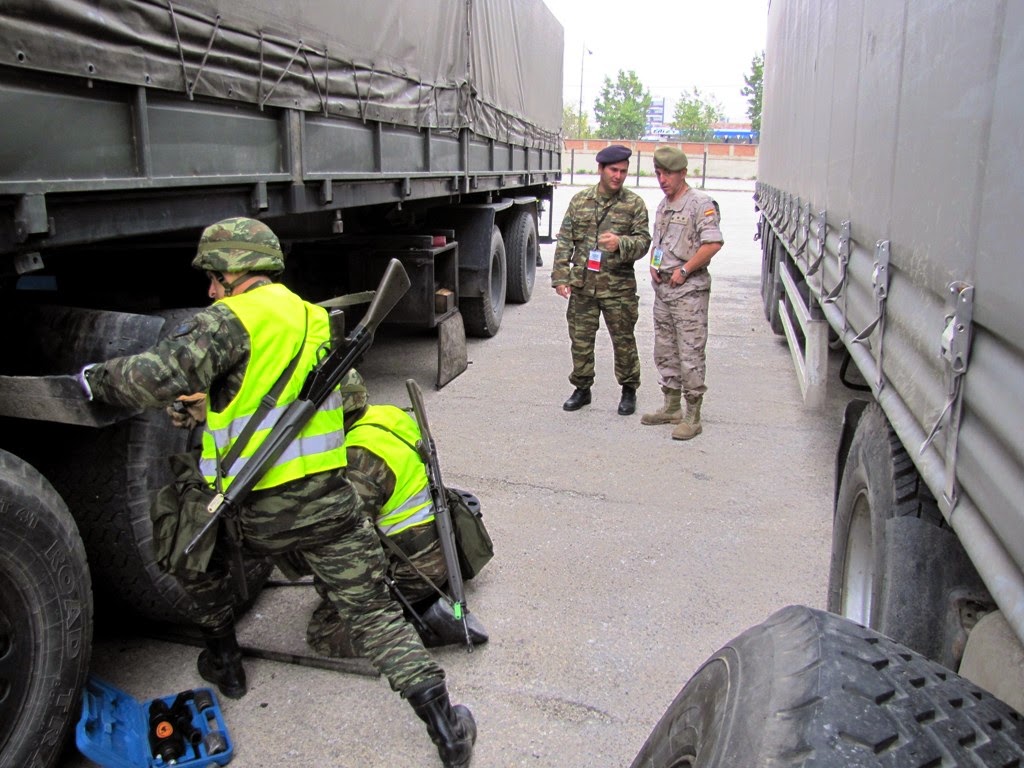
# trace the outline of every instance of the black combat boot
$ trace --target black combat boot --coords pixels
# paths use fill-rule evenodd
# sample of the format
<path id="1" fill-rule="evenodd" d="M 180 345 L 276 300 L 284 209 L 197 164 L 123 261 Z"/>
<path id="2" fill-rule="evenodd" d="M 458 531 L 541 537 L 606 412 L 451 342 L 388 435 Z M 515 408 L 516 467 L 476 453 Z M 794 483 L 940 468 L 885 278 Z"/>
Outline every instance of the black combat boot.
<path id="1" fill-rule="evenodd" d="M 567 411 L 575 411 L 579 409 L 583 406 L 591 403 L 591 392 L 589 388 L 576 388 L 572 394 L 563 405 L 563 409 Z"/>
<path id="2" fill-rule="evenodd" d="M 632 415 L 636 409 L 636 388 L 627 385 L 622 387 L 622 392 L 620 401 L 618 407 L 618 415 Z"/>
<path id="3" fill-rule="evenodd" d="M 199 656 L 197 666 L 200 675 L 206 680 L 217 685 L 220 693 L 229 698 L 239 699 L 247 693 L 246 675 L 242 663 L 242 654 L 238 644 L 233 623 L 211 630 L 201 629 L 206 646 Z"/>
<path id="4" fill-rule="evenodd" d="M 426 723 L 429 736 L 437 748 L 440 757 L 445 768 L 464 768 L 469 765 L 477 731 L 474 719 L 469 709 L 463 705 L 452 706 L 444 680 L 415 687 L 405 695 L 418 717 Z"/>

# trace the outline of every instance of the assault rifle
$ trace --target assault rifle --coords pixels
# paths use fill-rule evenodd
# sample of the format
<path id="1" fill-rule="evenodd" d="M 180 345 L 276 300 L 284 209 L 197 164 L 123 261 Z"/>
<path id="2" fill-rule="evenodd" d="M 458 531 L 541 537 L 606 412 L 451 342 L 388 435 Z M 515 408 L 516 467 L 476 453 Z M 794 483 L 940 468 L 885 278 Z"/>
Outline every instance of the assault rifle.
<path id="1" fill-rule="evenodd" d="M 434 505 L 435 520 L 448 574 L 448 582 L 451 595 L 453 617 L 462 623 L 465 634 L 465 641 L 468 649 L 471 653 L 473 649 L 467 617 L 467 610 L 464 585 L 456 547 L 452 520 L 445 487 L 442 481 L 436 449 L 428 422 L 420 388 L 414 379 L 407 379 L 406 384 L 415 417 L 420 429 L 421 438 L 416 447 L 426 467 L 430 489 Z"/>
<path id="2" fill-rule="evenodd" d="M 241 534 L 237 514 L 241 505 L 265 473 L 275 462 L 370 346 L 377 327 L 407 291 L 411 282 L 402 264 L 396 259 L 391 259 L 364 317 L 342 344 L 328 349 L 308 374 L 297 399 L 288 405 L 262 443 L 241 468 L 227 490 L 216 495 L 206 508 L 211 518 L 184 549 L 188 556 L 223 515 L 227 523 L 227 532 L 235 546 L 236 567 L 240 556 Z M 244 574 L 237 568 L 236 577 L 244 600 L 247 591 Z"/>

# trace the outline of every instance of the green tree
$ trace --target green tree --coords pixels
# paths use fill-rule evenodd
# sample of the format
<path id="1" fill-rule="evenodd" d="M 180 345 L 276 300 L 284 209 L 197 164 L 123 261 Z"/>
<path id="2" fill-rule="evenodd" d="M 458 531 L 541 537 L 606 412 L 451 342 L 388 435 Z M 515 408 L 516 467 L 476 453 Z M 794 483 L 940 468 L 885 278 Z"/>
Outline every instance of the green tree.
<path id="1" fill-rule="evenodd" d="M 647 113 L 652 100 L 650 93 L 643 86 L 635 72 L 619 70 L 615 84 L 610 78 L 605 77 L 600 97 L 595 102 L 594 111 L 599 127 L 597 133 L 600 138 L 611 139 L 636 140 L 643 135 L 646 124 Z"/>
<path id="2" fill-rule="evenodd" d="M 746 84 L 741 91 L 741 95 L 746 96 L 748 100 L 747 114 L 750 119 L 752 131 L 760 132 L 761 123 L 763 88 L 764 51 L 754 56 L 751 63 L 751 72 L 743 78 Z"/>
<path id="3" fill-rule="evenodd" d="M 563 138 L 589 138 L 593 137 L 593 130 L 590 125 L 586 115 L 580 115 L 574 105 L 564 105 L 563 109 L 562 130 Z"/>
<path id="4" fill-rule="evenodd" d="M 709 140 L 713 133 L 713 125 L 724 117 L 724 112 L 722 106 L 714 97 L 702 93 L 695 87 L 688 91 L 682 93 L 674 108 L 672 126 L 681 133 L 684 139 L 703 141 Z"/>

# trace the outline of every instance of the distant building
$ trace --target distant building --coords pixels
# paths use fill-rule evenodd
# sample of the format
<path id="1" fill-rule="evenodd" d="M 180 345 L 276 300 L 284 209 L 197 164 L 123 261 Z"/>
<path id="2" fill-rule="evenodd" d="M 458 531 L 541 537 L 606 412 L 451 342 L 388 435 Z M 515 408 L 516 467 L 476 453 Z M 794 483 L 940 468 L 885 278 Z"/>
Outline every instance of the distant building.
<path id="1" fill-rule="evenodd" d="M 752 126 L 750 123 L 716 122 L 713 127 L 712 140 L 728 143 L 757 143 L 759 140 L 759 133 L 752 130 Z"/>
<path id="2" fill-rule="evenodd" d="M 665 98 L 661 98 L 653 99 L 646 113 L 645 139 L 650 136 L 662 135 L 665 130 L 672 131 L 671 127 L 666 126 L 664 122 L 665 116 Z"/>

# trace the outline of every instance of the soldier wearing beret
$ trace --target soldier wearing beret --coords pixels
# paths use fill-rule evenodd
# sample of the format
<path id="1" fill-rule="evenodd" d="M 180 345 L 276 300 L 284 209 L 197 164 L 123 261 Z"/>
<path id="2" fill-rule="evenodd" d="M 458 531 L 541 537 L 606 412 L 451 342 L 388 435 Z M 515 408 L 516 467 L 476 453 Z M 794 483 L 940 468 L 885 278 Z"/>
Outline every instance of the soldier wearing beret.
<path id="1" fill-rule="evenodd" d="M 575 389 L 563 406 L 566 411 L 574 411 L 591 402 L 591 389 L 595 376 L 595 339 L 602 315 L 612 341 L 615 375 L 622 391 L 617 413 L 627 416 L 635 412 L 637 390 L 640 383 L 640 365 L 634 332 L 639 313 L 639 303 L 634 265 L 646 253 L 651 241 L 646 206 L 640 197 L 623 186 L 628 172 L 631 149 L 620 145 L 609 145 L 597 154 L 599 183 L 574 195 L 560 227 L 550 281 L 558 294 L 568 300 L 567 317 L 573 365 L 569 380 Z"/>
<path id="2" fill-rule="evenodd" d="M 192 266 L 208 275 L 211 304 L 148 351 L 87 366 L 78 375 L 87 398 L 130 407 L 162 407 L 197 392 L 206 397 L 190 398 L 186 407 L 193 421 L 203 423 L 202 450 L 191 483 L 206 489 L 205 499 L 228 488 L 245 460 L 227 463 L 231 454 L 252 455 L 270 430 L 245 430 L 250 419 L 273 415 L 259 409 L 264 397 L 277 393 L 270 406 L 282 410 L 295 400 L 323 345 L 332 342 L 327 311 L 302 299 L 274 280 L 284 269 L 284 255 L 276 234 L 263 222 L 243 217 L 222 220 L 204 229 Z M 389 593 L 385 580 L 385 558 L 375 532 L 347 476 L 342 394 L 334 392 L 258 482 L 238 514 L 244 551 L 255 557 L 270 557 L 292 573 L 307 568 L 321 581 L 338 614 L 346 621 L 358 653 L 367 657 L 423 720 L 445 766 L 468 766 L 476 734 L 475 722 L 467 707 L 450 703 L 443 670 L 431 657 Z M 223 570 L 192 571 L 183 584 L 198 604 L 193 618 L 201 627 L 206 646 L 198 658 L 198 673 L 231 699 L 244 696 L 248 688 Z"/>
<path id="3" fill-rule="evenodd" d="M 705 390 L 705 351 L 708 334 L 708 314 L 711 280 L 707 267 L 711 259 L 723 246 L 718 205 L 710 196 L 689 186 L 686 179 L 687 158 L 679 148 L 661 145 L 654 153 L 655 172 L 660 186 L 665 195 L 656 212 L 650 267 L 650 272 L 655 295 L 653 314 L 655 334 L 654 355 L 664 399 L 662 409 L 642 415 L 641 423 L 647 425 L 674 423 L 672 438 L 688 441 L 702 432 L 700 414 Z"/>

